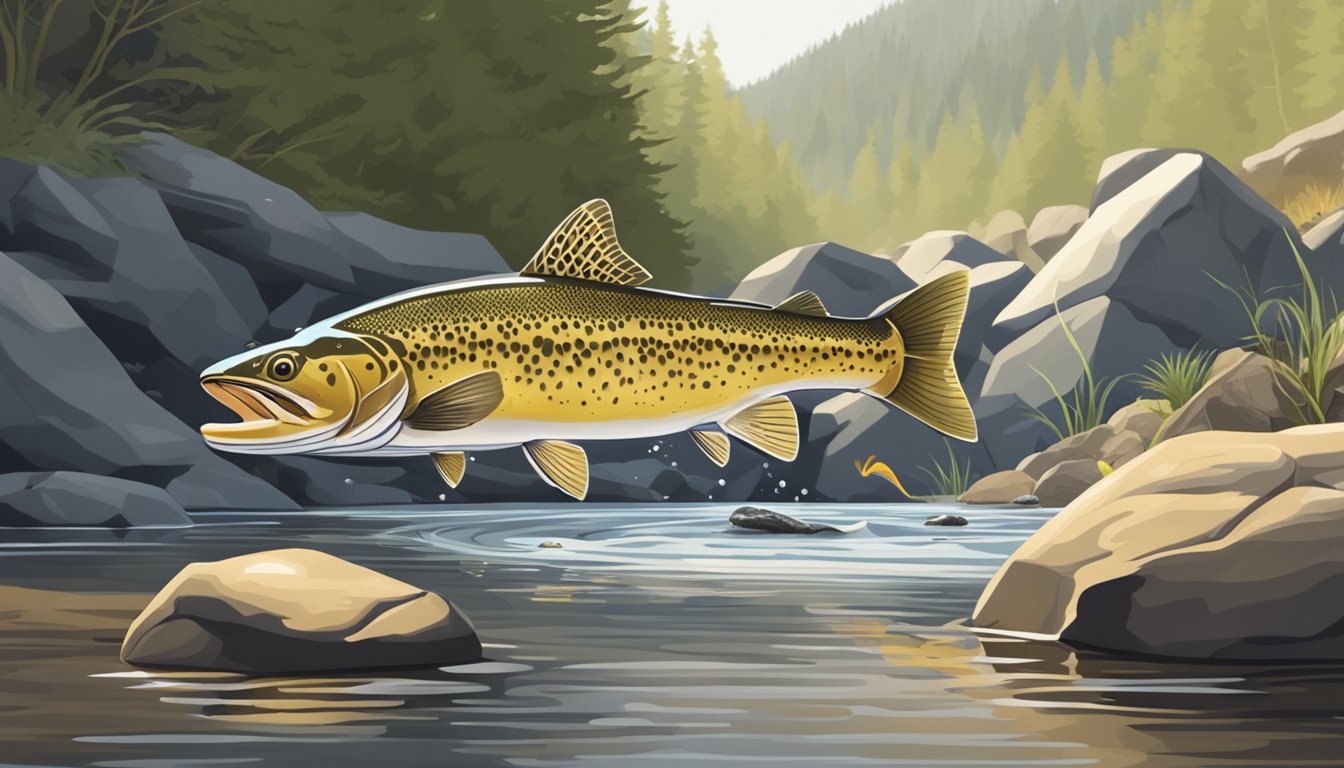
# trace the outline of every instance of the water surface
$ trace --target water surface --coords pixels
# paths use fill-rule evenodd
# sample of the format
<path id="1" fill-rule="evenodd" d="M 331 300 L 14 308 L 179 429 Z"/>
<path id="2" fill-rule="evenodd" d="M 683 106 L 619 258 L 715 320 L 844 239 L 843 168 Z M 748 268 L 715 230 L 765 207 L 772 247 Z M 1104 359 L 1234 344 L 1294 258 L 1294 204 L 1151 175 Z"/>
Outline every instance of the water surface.
<path id="1" fill-rule="evenodd" d="M 194 529 L 121 533 L 0 530 L 0 759 L 10 764 L 142 768 L 177 766 L 717 766 L 1186 766 L 1339 765 L 1344 757 L 1344 668 L 1187 665 L 1107 658 L 1054 645 L 978 636 L 965 625 L 979 592 L 1002 560 L 1052 513 L 1048 510 L 971 510 L 967 529 L 926 528 L 923 518 L 947 510 L 933 506 L 775 505 L 779 510 L 826 523 L 871 522 L 853 535 L 783 536 L 732 530 L 725 522 L 733 506 L 532 505 L 273 515 L 201 514 Z M 227 675 L 143 673 L 121 665 L 116 654 L 124 629 L 156 590 L 186 563 L 293 545 L 320 549 L 447 595 L 472 618 L 487 648 L 482 663 L 407 673 L 251 679 Z"/>

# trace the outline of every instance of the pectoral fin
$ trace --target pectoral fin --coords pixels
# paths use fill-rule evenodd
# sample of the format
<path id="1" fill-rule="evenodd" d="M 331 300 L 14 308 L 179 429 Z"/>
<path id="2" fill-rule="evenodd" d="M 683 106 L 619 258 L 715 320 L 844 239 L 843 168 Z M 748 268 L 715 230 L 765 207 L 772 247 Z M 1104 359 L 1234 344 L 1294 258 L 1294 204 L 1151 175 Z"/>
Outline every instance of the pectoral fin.
<path id="1" fill-rule="evenodd" d="M 748 407 L 721 424 L 726 431 L 765 453 L 785 461 L 791 461 L 797 456 L 799 444 L 799 431 L 796 412 L 792 403 L 787 397 L 777 396 Z"/>
<path id="2" fill-rule="evenodd" d="M 466 458 L 463 452 L 439 452 L 431 455 L 438 471 L 443 479 L 450 488 L 456 488 L 464 477 L 466 465 Z"/>
<path id="3" fill-rule="evenodd" d="M 567 442 L 554 440 L 541 440 L 526 443 L 522 446 L 529 461 L 533 467 L 544 480 L 572 497 L 581 500 L 586 496 L 589 480 L 589 469 L 586 453 L 582 447 Z"/>
<path id="4" fill-rule="evenodd" d="M 500 374 L 494 371 L 486 371 L 456 381 L 424 397 L 408 419 L 406 424 L 416 429 L 430 431 L 447 431 L 465 428 L 488 416 L 503 401 L 503 389 Z"/>
<path id="5" fill-rule="evenodd" d="M 717 466 L 724 467 L 728 463 L 730 454 L 730 443 L 726 434 L 717 430 L 709 429 L 692 429 L 689 433 L 696 444 Z"/>

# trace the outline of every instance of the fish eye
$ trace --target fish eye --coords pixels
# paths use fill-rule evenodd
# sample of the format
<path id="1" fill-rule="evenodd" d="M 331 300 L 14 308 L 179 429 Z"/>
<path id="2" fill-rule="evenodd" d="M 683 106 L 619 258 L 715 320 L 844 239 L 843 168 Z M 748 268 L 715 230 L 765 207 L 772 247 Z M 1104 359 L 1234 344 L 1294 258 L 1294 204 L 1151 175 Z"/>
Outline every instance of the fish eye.
<path id="1" fill-rule="evenodd" d="M 267 367 L 267 373 L 270 378 L 277 381 L 289 381 L 297 375 L 299 365 L 293 355 L 288 353 L 280 353 L 271 358 Z"/>

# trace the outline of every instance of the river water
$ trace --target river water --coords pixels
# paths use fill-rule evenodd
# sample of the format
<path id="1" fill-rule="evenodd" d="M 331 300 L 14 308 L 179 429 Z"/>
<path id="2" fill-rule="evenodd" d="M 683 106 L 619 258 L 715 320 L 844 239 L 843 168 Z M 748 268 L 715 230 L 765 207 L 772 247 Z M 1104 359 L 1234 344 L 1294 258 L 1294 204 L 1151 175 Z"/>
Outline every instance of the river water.
<path id="1" fill-rule="evenodd" d="M 977 596 L 1002 560 L 1053 513 L 1049 510 L 972 510 L 966 529 L 928 528 L 921 521 L 946 509 L 931 505 L 776 505 L 778 510 L 830 524 L 869 520 L 866 530 L 846 535 L 784 536 L 732 530 L 726 523 L 731 505 L 479 507 L 269 515 L 208 514 L 192 529 L 124 532 L 0 530 L 0 764 L 164 768 L 172 766 L 697 766 L 1255 766 L 1344 765 L 1344 667 L 1191 665 L 1107 658 L 1052 644 L 979 636 L 966 626 Z M 253 679 L 224 675 L 144 673 L 123 666 L 116 656 L 125 628 L 155 591 L 187 563 L 296 545 L 323 550 L 446 595 L 472 618 L 485 645 L 485 661 L 412 673 Z"/>

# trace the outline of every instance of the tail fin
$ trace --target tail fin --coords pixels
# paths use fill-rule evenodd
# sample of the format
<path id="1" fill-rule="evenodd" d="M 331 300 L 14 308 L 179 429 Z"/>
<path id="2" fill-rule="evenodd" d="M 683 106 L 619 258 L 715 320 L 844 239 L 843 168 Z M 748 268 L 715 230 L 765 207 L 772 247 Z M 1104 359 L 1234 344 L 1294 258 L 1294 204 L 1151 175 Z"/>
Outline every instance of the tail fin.
<path id="1" fill-rule="evenodd" d="M 885 311 L 885 318 L 899 331 L 905 346 L 905 358 L 893 388 L 888 392 L 877 392 L 890 402 L 938 431 L 965 441 L 974 441 L 977 437 L 977 429 L 973 413 L 958 379 L 953 361 L 953 354 L 965 314 L 969 289 L 969 271 L 957 271 L 943 276 L 918 288 Z"/>

